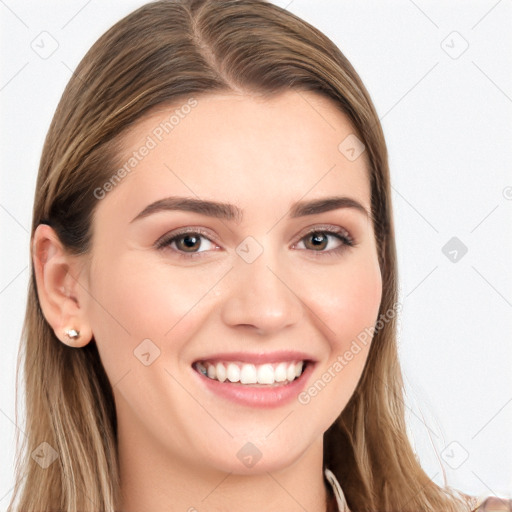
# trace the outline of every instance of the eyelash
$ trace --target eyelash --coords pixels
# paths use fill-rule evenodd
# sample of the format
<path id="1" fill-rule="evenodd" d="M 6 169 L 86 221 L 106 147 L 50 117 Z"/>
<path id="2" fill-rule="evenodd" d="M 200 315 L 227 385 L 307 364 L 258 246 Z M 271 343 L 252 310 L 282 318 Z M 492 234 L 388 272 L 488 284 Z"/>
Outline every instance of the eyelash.
<path id="1" fill-rule="evenodd" d="M 335 237 L 343 244 L 334 249 L 327 251 L 315 251 L 310 249 L 306 249 L 314 254 L 314 257 L 336 256 L 348 249 L 357 245 L 355 241 L 345 229 L 332 227 L 317 226 L 304 234 L 294 245 L 300 242 L 307 237 L 313 234 L 326 234 Z M 171 244 L 184 235 L 200 235 L 213 243 L 208 233 L 199 228 L 184 228 L 184 229 L 165 235 L 154 244 L 157 249 L 162 250 L 168 248 L 177 253 L 182 258 L 189 259 L 201 257 L 202 252 L 196 252 L 186 253 L 179 250 L 170 248 Z"/>

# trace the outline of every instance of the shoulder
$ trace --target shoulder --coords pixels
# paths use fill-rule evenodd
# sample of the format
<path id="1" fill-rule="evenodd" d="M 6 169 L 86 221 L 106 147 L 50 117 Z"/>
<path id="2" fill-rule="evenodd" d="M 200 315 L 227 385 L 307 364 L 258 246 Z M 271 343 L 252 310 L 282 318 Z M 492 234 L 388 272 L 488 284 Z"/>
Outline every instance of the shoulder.
<path id="1" fill-rule="evenodd" d="M 502 498 L 491 496 L 486 496 L 476 497 L 460 492 L 458 494 L 466 500 L 470 508 L 470 512 L 512 512 L 512 499 Z"/>
<path id="2" fill-rule="evenodd" d="M 481 502 L 475 510 L 475 512 L 512 512 L 512 499 L 501 498 L 495 497 L 487 497 Z"/>

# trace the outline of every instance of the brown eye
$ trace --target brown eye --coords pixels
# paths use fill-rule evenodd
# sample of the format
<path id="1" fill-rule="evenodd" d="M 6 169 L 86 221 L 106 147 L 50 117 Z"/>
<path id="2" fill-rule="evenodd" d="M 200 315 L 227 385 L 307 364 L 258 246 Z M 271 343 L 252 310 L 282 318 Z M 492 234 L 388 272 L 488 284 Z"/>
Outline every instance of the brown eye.
<path id="1" fill-rule="evenodd" d="M 299 242 L 299 244 L 304 244 L 304 248 L 312 253 L 316 253 L 315 256 L 330 255 L 336 255 L 342 251 L 356 245 L 354 240 L 351 237 L 347 231 L 341 228 L 320 229 L 316 228 L 305 235 Z"/>
<path id="2" fill-rule="evenodd" d="M 303 239 L 307 240 L 311 240 L 311 247 L 308 247 L 307 243 L 305 244 L 307 248 L 318 249 L 324 250 L 328 243 L 328 237 L 322 232 L 313 232 L 309 234 Z"/>
<path id="3" fill-rule="evenodd" d="M 186 252 L 195 252 L 200 247 L 201 243 L 201 239 L 202 237 L 195 234 L 185 234 L 174 238 L 173 240 L 176 241 L 176 245 L 179 250 L 183 250 Z"/>
<path id="4" fill-rule="evenodd" d="M 207 252 L 216 246 L 207 235 L 199 231 L 188 230 L 190 231 L 182 231 L 178 233 L 175 232 L 167 234 L 155 243 L 155 248 L 162 250 L 170 250 L 176 252 L 179 256 L 188 257 L 201 256 L 203 252 Z"/>

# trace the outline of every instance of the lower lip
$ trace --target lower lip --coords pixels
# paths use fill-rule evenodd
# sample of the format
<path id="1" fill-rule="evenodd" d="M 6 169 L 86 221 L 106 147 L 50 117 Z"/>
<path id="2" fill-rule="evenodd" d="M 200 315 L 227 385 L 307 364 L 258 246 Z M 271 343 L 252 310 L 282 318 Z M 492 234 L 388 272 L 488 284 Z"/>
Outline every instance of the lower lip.
<path id="1" fill-rule="evenodd" d="M 226 380 L 222 384 L 219 380 L 210 379 L 194 369 L 192 370 L 206 387 L 210 391 L 219 396 L 239 404 L 251 407 L 270 408 L 280 407 L 289 403 L 298 397 L 299 393 L 303 390 L 315 364 L 309 361 L 300 377 L 296 378 L 290 383 L 277 386 L 261 387 L 256 387 L 245 384 L 236 383 L 232 383 Z"/>

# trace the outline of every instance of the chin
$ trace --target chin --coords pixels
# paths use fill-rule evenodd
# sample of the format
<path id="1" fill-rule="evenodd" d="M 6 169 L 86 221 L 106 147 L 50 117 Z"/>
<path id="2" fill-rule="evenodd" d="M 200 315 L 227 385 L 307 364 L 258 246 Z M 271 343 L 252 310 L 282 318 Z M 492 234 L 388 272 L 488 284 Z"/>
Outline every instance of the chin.
<path id="1" fill-rule="evenodd" d="M 310 445 L 299 446 L 299 438 L 295 442 L 291 436 L 277 436 L 273 439 L 274 433 L 268 434 L 273 429 L 269 429 L 266 435 L 259 437 L 260 441 L 254 436 L 247 436 L 230 439 L 228 443 L 217 443 L 213 442 L 209 445 L 207 457 L 211 466 L 220 471 L 240 475 L 254 475 L 278 472 L 292 465 L 303 456 Z"/>

